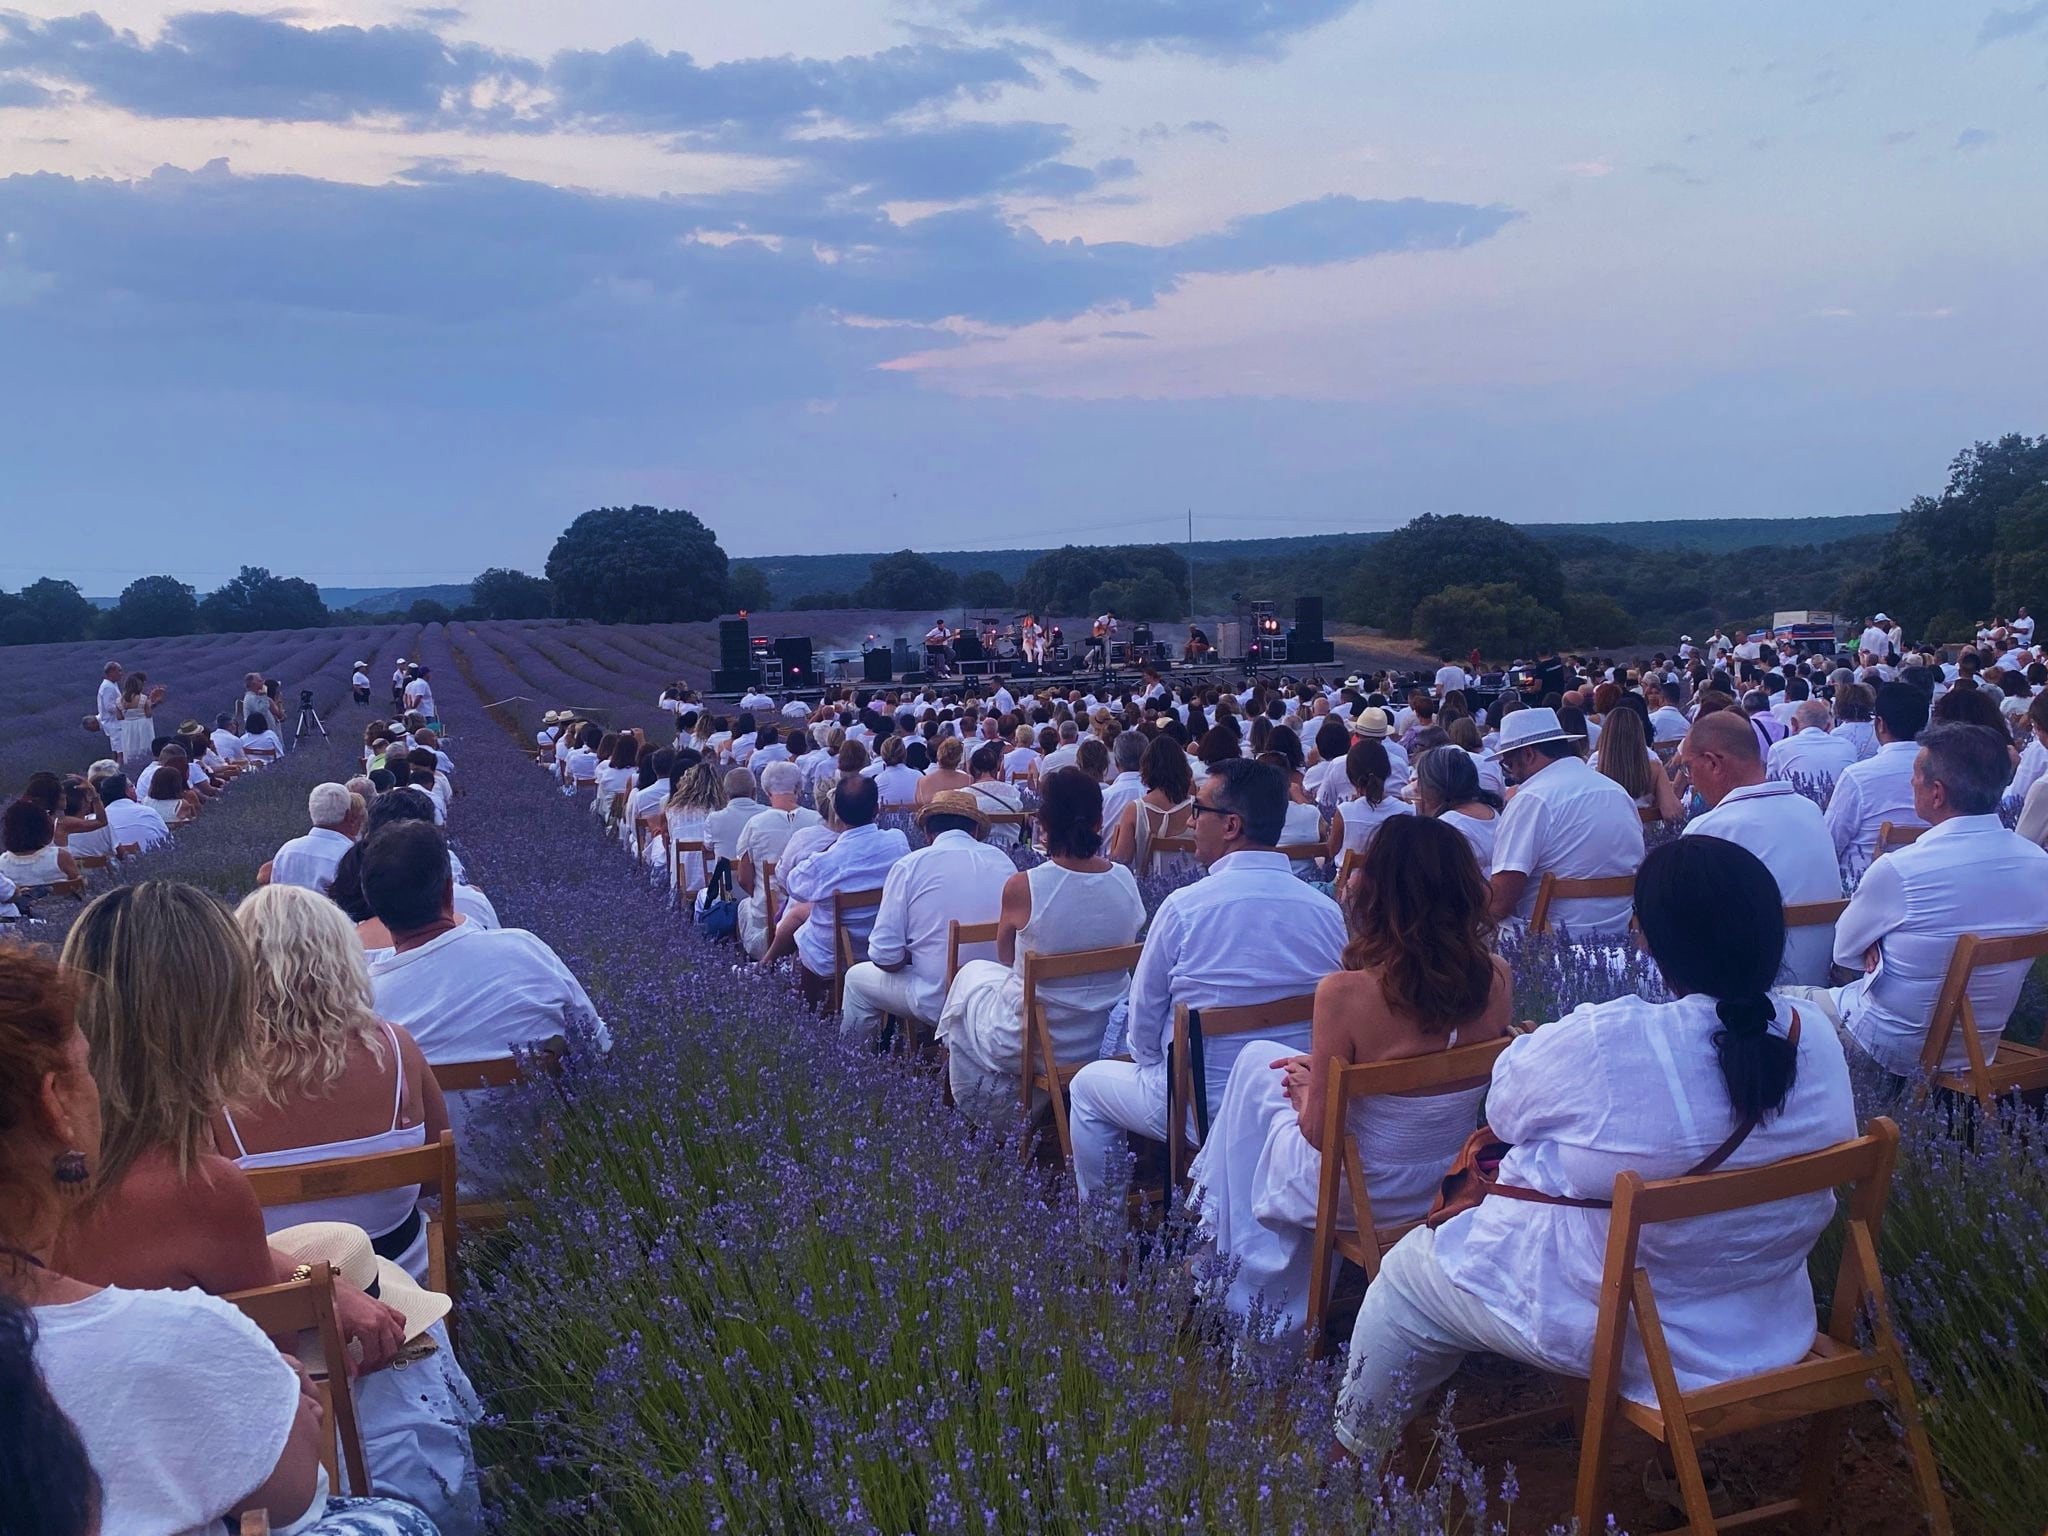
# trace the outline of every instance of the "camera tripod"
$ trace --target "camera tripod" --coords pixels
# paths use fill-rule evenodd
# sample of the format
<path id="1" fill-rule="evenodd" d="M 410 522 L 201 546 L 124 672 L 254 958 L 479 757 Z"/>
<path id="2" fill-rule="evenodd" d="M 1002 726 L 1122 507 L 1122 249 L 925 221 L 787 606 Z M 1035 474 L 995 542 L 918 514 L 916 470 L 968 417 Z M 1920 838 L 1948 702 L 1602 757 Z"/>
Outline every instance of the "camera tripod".
<path id="1" fill-rule="evenodd" d="M 294 737 L 294 745 L 307 734 L 309 727 L 325 738 L 328 734 L 314 705 L 308 700 L 300 705 Z"/>

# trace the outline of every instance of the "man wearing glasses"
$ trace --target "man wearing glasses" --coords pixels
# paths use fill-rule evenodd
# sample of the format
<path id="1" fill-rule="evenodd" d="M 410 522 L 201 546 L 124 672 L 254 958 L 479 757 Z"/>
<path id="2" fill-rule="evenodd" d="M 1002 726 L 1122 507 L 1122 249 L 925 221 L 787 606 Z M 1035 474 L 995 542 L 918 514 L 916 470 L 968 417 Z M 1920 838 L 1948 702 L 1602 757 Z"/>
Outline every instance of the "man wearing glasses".
<path id="1" fill-rule="evenodd" d="M 1076 1175 L 1081 1197 L 1120 1200 L 1128 1177 L 1125 1131 L 1163 1141 L 1167 1135 L 1167 1054 L 1177 1004 L 1199 1009 L 1260 1003 L 1312 992 L 1325 975 L 1341 968 L 1347 930 L 1339 907 L 1327 896 L 1295 877 L 1288 860 L 1277 852 L 1289 798 L 1286 777 L 1271 766 L 1234 758 L 1216 766 L 1198 790 L 1192 809 L 1196 854 L 1208 876 L 1167 896 L 1152 922 L 1128 997 L 1131 1062 L 1101 1060 L 1084 1066 L 1073 1082 L 1071 1127 Z M 1236 1054 L 1249 1037 L 1223 1037 L 1207 1042 L 1204 1073 L 1211 1102 L 1220 1101 Z M 1306 1022 L 1262 1035 L 1306 1052 L 1310 1027 Z"/>

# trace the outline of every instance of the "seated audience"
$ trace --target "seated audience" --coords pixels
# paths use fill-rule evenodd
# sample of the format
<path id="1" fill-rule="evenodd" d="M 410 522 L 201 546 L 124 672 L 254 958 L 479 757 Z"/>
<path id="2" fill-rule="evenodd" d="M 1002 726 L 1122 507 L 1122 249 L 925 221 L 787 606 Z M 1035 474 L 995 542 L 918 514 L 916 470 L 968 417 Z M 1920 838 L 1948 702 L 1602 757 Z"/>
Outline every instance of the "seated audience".
<path id="1" fill-rule="evenodd" d="M 705 758 L 678 772 L 672 793 L 664 805 L 663 815 L 669 846 L 678 862 L 679 895 L 703 890 L 712 868 L 701 851 L 684 850 L 683 845 L 693 843 L 709 845 L 709 818 L 729 803 L 723 775 L 713 759 Z"/>
<path id="2" fill-rule="evenodd" d="M 1111 746 L 1112 764 L 1116 775 L 1104 786 L 1101 828 L 1105 844 L 1122 818 L 1124 807 L 1142 798 L 1147 788 L 1141 771 L 1142 759 L 1149 741 L 1141 730 L 1127 728 L 1116 735 Z"/>
<path id="3" fill-rule="evenodd" d="M 367 803 L 342 785 L 328 783 L 316 785 L 307 798 L 311 831 L 283 844 L 258 878 L 271 884 L 297 886 L 324 893 L 333 882 L 335 868 L 362 833 L 367 816 Z"/>
<path id="4" fill-rule="evenodd" d="M 1712 1166 L 1743 1169 L 1819 1150 L 1855 1136 L 1858 1123 L 1841 1042 L 1823 1018 L 1798 1017 L 1790 1000 L 1771 996 L 1784 944 L 1781 892 L 1753 853 L 1716 837 L 1687 837 L 1654 849 L 1638 873 L 1633 909 L 1645 944 L 1675 1002 L 1653 1003 L 1632 995 L 1581 1008 L 1514 1041 L 1496 1065 L 1484 1105 L 1488 1124 L 1511 1149 L 1499 1165 L 1498 1183 L 1574 1200 L 1610 1200 L 1618 1172 L 1659 1180 Z M 1385 1415 L 1417 1412 L 1471 1350 L 1500 1354 L 1547 1371 L 1585 1378 L 1591 1367 L 1608 1221 L 1571 1206 L 1492 1196 L 1436 1226 L 1413 1229 L 1389 1253 L 1366 1295 L 1354 1329 L 1335 1432 L 1355 1453 L 1370 1454 L 1369 1424 Z M 1653 1280 L 1680 1390 L 1690 1391 L 1798 1361 L 1812 1347 L 1816 1318 L 1806 1256 L 1835 1213 L 1834 1195 L 1826 1192 L 1645 1229 L 1636 1261 Z M 1623 1361 L 1623 1391 L 1639 1403 L 1657 1400 L 1639 1349 Z"/>
<path id="5" fill-rule="evenodd" d="M 1832 846 L 1820 808 L 1786 781 L 1767 779 L 1756 732 L 1731 712 L 1707 715 L 1691 726 L 1678 757 L 1708 809 L 1688 822 L 1683 833 L 1720 838 L 1747 848 L 1769 869 L 1787 905 L 1839 900 L 1843 892 Z M 1819 986 L 1827 983 L 1834 944 L 1832 925 L 1810 925 L 1787 930 L 1780 983 Z"/>
<path id="6" fill-rule="evenodd" d="M 1843 873 L 1852 880 L 1861 875 L 1874 856 L 1882 824 L 1888 821 L 1901 828 L 1926 826 L 1915 808 L 1914 772 L 1917 750 L 1914 740 L 1929 722 L 1928 694 L 1905 682 L 1886 682 L 1877 689 L 1874 707 L 1877 750 L 1839 774 L 1824 817 Z"/>
<path id="7" fill-rule="evenodd" d="M 967 787 L 987 814 L 1016 814 L 1023 810 L 1022 792 L 1003 776 L 1003 753 L 999 742 L 990 741 L 976 748 L 967 762 L 972 780 Z M 992 825 L 987 839 L 992 847 L 1009 848 L 1018 846 L 1022 839 L 1019 824 L 1007 823 Z"/>
<path id="8" fill-rule="evenodd" d="M 1307 1055 L 1263 1039 L 1242 1046 L 1191 1176 L 1205 1232 L 1237 1267 L 1227 1296 L 1233 1311 L 1246 1317 L 1257 1302 L 1278 1315 L 1281 1330 L 1299 1328 L 1307 1314 L 1311 1248 L 1322 1156 L 1337 1151 L 1321 1146 L 1332 1057 L 1353 1065 L 1423 1055 L 1498 1038 L 1509 1030 L 1513 978 L 1505 961 L 1492 954 L 1487 884 L 1465 840 L 1431 817 L 1407 817 L 1386 824 L 1364 852 L 1363 878 L 1346 904 L 1351 936 L 1341 969 L 1319 983 Z M 1371 1096 L 1351 1102 L 1345 1129 L 1356 1138 L 1377 1225 L 1417 1220 L 1427 1212 L 1444 1174 L 1477 1124 L 1484 1077 L 1429 1094 Z"/>
<path id="9" fill-rule="evenodd" d="M 1028 1024 L 1022 1017 L 1024 956 L 1123 946 L 1134 941 L 1146 918 L 1133 875 L 1101 854 L 1101 789 L 1076 769 L 1045 776 L 1037 816 L 1047 860 L 1025 872 L 1011 872 L 1002 885 L 995 959 L 965 960 L 945 997 L 937 1037 L 947 1047 L 949 1079 L 955 1104 L 977 1123 L 995 1123 L 1009 1106 L 1019 1106 L 1024 1031 Z M 1110 1008 L 1128 991 L 1128 975 L 1111 973 L 1045 982 L 1037 991 L 1061 1066 L 1091 1061 L 1098 1055 Z"/>
<path id="10" fill-rule="evenodd" d="M 779 864 L 797 831 L 822 824 L 819 813 L 798 803 L 804 772 L 794 761 L 769 763 L 760 776 L 761 791 L 768 796 L 768 807 L 747 820 L 738 837 L 734 867 L 735 883 L 744 898 L 739 907 L 737 937 L 744 952 L 753 960 L 762 959 L 771 937 L 768 921 L 769 892 L 766 865 Z M 777 893 L 782 893 L 779 868 L 776 881 Z"/>
<path id="11" fill-rule="evenodd" d="M 1517 787 L 1500 818 L 1493 855 L 1491 911 L 1496 921 L 1530 916 L 1544 873 L 1577 880 L 1633 874 L 1643 858 L 1642 822 L 1632 797 L 1621 785 L 1596 771 L 1576 754 L 1581 737 L 1565 732 L 1555 710 L 1538 706 L 1516 710 L 1505 719 L 1495 755 Z M 1629 901 L 1621 897 L 1561 899 L 1552 906 L 1551 923 L 1578 936 L 1619 936 L 1628 930 Z"/>
<path id="12" fill-rule="evenodd" d="M 281 739 L 271 727 L 270 717 L 260 711 L 248 714 L 245 718 L 240 744 L 244 758 L 273 759 L 282 755 L 284 749 Z"/>
<path id="13" fill-rule="evenodd" d="M 1659 821 L 1675 821 L 1683 814 L 1677 796 L 1663 765 L 1648 745 L 1640 712 L 1625 702 L 1610 713 L 1594 755 L 1596 772 L 1620 785 L 1629 794 L 1640 815 L 1647 812 Z"/>
<path id="14" fill-rule="evenodd" d="M 730 864 L 737 862 L 740 837 L 746 825 L 766 808 L 755 798 L 758 785 L 754 767 L 730 769 L 724 776 L 724 787 L 728 798 L 725 806 L 706 818 L 706 835 L 711 844 L 714 857 Z M 761 766 L 763 771 L 778 761 L 787 761 L 786 755 Z M 754 760 L 757 764 L 761 755 L 757 752 Z"/>
<path id="15" fill-rule="evenodd" d="M 95 781 L 106 812 L 109 832 L 117 853 L 127 850 L 148 852 L 170 841 L 171 836 L 167 820 L 152 806 L 145 805 L 136 800 L 125 774 L 115 773 Z"/>
<path id="16" fill-rule="evenodd" d="M 914 797 L 916 805 L 928 803 L 935 795 L 951 790 L 965 790 L 974 782 L 972 774 L 964 770 L 965 744 L 958 736 L 943 736 L 936 742 L 934 764 L 919 780 Z"/>
<path id="17" fill-rule="evenodd" d="M 1427 752 L 1413 760 L 1411 771 L 1415 809 L 1422 815 L 1435 817 L 1456 830 L 1468 843 L 1483 873 L 1490 868 L 1503 802 L 1501 796 L 1484 784 L 1474 754 L 1455 744 Z"/>
<path id="18" fill-rule="evenodd" d="M 1771 780 L 1806 780 L 1827 795 L 1843 771 L 1859 760 L 1856 746 L 1850 739 L 1832 732 L 1833 714 L 1825 700 L 1806 699 L 1792 711 L 1790 733 L 1770 747 L 1766 775 Z"/>
<path id="19" fill-rule="evenodd" d="M 1340 868 L 1346 853 L 1364 853 L 1381 827 L 1394 817 L 1413 814 L 1415 806 L 1394 796 L 1387 787 L 1392 768 L 1382 739 L 1362 738 L 1349 748 L 1344 765 L 1345 776 L 1353 791 L 1353 797 L 1340 803 L 1332 814 L 1327 850 L 1334 870 Z"/>
<path id="20" fill-rule="evenodd" d="M 1886 1071 L 1904 1078 L 1919 1073 L 1935 1002 L 1959 936 L 1993 937 L 2036 931 L 2048 910 L 2048 851 L 2003 827 L 1997 813 L 2009 766 L 2005 743 L 1986 727 L 1946 723 L 1928 727 L 1914 747 L 1910 786 L 1917 823 L 1929 829 L 1914 843 L 1891 850 L 1870 864 L 1835 929 L 1834 962 L 1865 974 L 1850 985 L 1822 994 L 1851 1038 Z M 2026 963 L 1976 969 L 1969 990 L 1984 1056 L 1992 1056 L 2027 976 Z M 1959 1071 L 1967 1065 L 1967 1045 L 1959 1029 L 1951 1036 L 1941 1067 Z M 1873 763 L 1895 750 L 1888 744 Z"/>
<path id="21" fill-rule="evenodd" d="M 917 1024 L 937 1025 L 946 996 L 949 924 L 975 925 L 996 922 L 1007 882 L 1017 870 L 1007 855 L 983 842 L 989 824 L 974 797 L 961 791 L 937 796 L 916 812 L 917 823 L 930 841 L 889 866 L 867 944 L 867 958 L 849 968 L 843 986 L 842 1037 L 858 1042 L 878 1037 L 885 1014 Z"/>
<path id="22" fill-rule="evenodd" d="M 841 828 L 827 844 L 802 856 L 787 859 L 779 873 L 790 899 L 810 909 L 794 940 L 800 979 L 807 999 L 815 1006 L 823 1003 L 836 968 L 836 932 L 843 926 L 857 957 L 863 956 L 876 916 L 874 908 L 851 911 L 841 925 L 833 898 L 842 892 L 862 892 L 880 889 L 890 868 L 909 853 L 908 840 L 900 830 L 878 826 L 879 796 L 876 782 L 851 773 L 841 778 L 833 793 L 833 816 Z"/>
<path id="23" fill-rule="evenodd" d="M 184 754 L 176 748 L 168 748 L 155 766 L 157 772 L 148 776 L 147 787 L 137 791 L 173 828 L 195 819 L 200 810 L 198 798 L 185 783 Z"/>
<path id="24" fill-rule="evenodd" d="M 1286 859 L 1273 850 L 1283 827 L 1287 800 L 1286 776 L 1262 764 L 1231 758 L 1220 763 L 1200 789 L 1192 812 L 1197 859 L 1210 870 L 1206 878 L 1169 893 L 1154 916 L 1133 981 L 1127 1016 L 1131 1062 L 1100 1060 L 1084 1066 L 1073 1083 L 1071 1124 L 1077 1182 L 1084 1199 L 1102 1195 L 1118 1202 L 1128 1178 L 1123 1132 L 1166 1139 L 1166 1057 L 1176 1005 L 1204 1008 L 1264 1002 L 1312 992 L 1324 976 L 1339 967 L 1346 939 L 1343 916 L 1335 902 L 1293 875 Z M 1199 1091 L 1219 1102 L 1242 1039 L 1226 1036 L 1210 1043 Z M 1307 1048 L 1306 1024 L 1273 1034 L 1287 1048 Z"/>
<path id="25" fill-rule="evenodd" d="M 56 843 L 56 822 L 45 808 L 27 799 L 18 799 L 7 805 L 0 819 L 0 872 L 18 888 L 82 881 L 83 875 L 71 852 Z"/>
<path id="26" fill-rule="evenodd" d="M 1107 828 L 1109 857 L 1141 876 L 1155 872 L 1151 844 L 1156 838 L 1187 836 L 1193 812 L 1193 777 L 1189 759 L 1172 736 L 1162 732 L 1145 748 L 1139 768 L 1144 794 L 1127 800 L 1115 826 Z"/>

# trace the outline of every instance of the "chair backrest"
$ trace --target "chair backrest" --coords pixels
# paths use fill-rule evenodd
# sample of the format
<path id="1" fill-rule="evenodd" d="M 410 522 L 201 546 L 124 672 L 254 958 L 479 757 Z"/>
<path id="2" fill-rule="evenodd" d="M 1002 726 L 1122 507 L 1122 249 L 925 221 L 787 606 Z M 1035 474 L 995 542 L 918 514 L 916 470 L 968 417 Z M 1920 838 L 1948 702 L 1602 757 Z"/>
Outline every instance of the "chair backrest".
<path id="1" fill-rule="evenodd" d="M 1934 1005 L 1922 1054 L 1922 1066 L 1929 1074 L 1939 1072 L 1955 1030 L 1962 1029 L 1972 1091 L 1989 1105 L 1991 1086 L 1969 987 L 1972 974 L 1977 969 L 2037 960 L 2048 953 L 2048 929 L 2021 934 L 1994 938 L 1966 934 L 1958 937 Z"/>
<path id="2" fill-rule="evenodd" d="M 75 879 L 58 880 L 34 885 L 19 885 L 16 891 L 16 900 L 27 900 L 47 897 L 69 896 L 82 902 L 86 886 L 83 877 Z"/>
<path id="3" fill-rule="evenodd" d="M 1916 842 L 1927 829 L 1925 826 L 1898 824 L 1884 820 L 1880 824 L 1878 836 L 1872 855 L 1873 860 L 1894 848 L 1906 846 Z"/>
<path id="4" fill-rule="evenodd" d="M 106 854 L 98 855 L 74 854 L 75 863 L 83 870 L 100 870 L 110 867 L 112 857 Z"/>
<path id="5" fill-rule="evenodd" d="M 141 849 L 139 844 L 133 843 L 123 843 L 116 846 L 114 850 L 114 858 L 119 859 L 129 858 L 139 856 Z"/>
<path id="6" fill-rule="evenodd" d="M 1310 992 L 1247 1005 L 1193 1009 L 1184 1004 L 1176 1004 L 1168 1067 L 1167 1141 L 1170 1188 L 1179 1186 L 1193 1153 L 1185 1136 L 1187 1114 L 1192 1107 L 1196 1121 L 1194 1149 L 1206 1138 L 1209 1116 L 1206 1074 L 1197 1068 L 1203 1041 L 1226 1036 L 1255 1034 L 1313 1020 L 1314 992 Z"/>
<path id="7" fill-rule="evenodd" d="M 1328 855 L 1327 843 L 1320 841 L 1279 844 L 1275 851 L 1293 861 L 1311 861 L 1319 863 Z"/>
<path id="8" fill-rule="evenodd" d="M 777 864 L 772 859 L 760 863 L 756 877 L 763 899 L 767 931 L 772 938 L 778 919 L 775 880 Z"/>
<path id="9" fill-rule="evenodd" d="M 880 887 L 857 891 L 840 891 L 833 896 L 834 948 L 835 962 L 831 998 L 831 1009 L 836 1012 L 842 1005 L 844 976 L 854 963 L 858 963 L 865 955 L 854 953 L 855 940 L 846 926 L 846 918 L 852 913 L 880 908 L 883 893 Z"/>
<path id="10" fill-rule="evenodd" d="M 1034 820 L 1034 813 L 1021 810 L 1016 811 L 994 811 L 986 812 L 987 819 L 991 825 L 1004 825 L 1027 826 Z"/>
<path id="11" fill-rule="evenodd" d="M 948 926 L 945 979 L 948 989 L 960 967 L 960 952 L 964 946 L 996 943 L 1001 928 L 997 921 L 966 925 L 956 920 L 950 920 Z"/>
<path id="12" fill-rule="evenodd" d="M 1577 879 L 1560 877 L 1546 871 L 1540 878 L 1537 896 L 1528 923 L 1530 933 L 1544 933 L 1550 930 L 1550 910 L 1554 902 L 1568 899 L 1633 897 L 1635 878 L 1633 873 L 1615 876 Z"/>
<path id="13" fill-rule="evenodd" d="M 328 1373 L 319 1382 L 326 1404 L 326 1417 L 334 1432 L 322 1446 L 322 1458 L 331 1483 L 339 1492 L 336 1444 L 352 1490 L 366 1495 L 370 1488 L 364 1444 L 352 1394 L 342 1365 L 345 1346 L 334 1308 L 334 1272 L 324 1260 L 305 1266 L 305 1277 L 223 1296 L 268 1336 L 288 1343 L 307 1331 L 318 1334 Z"/>
<path id="14" fill-rule="evenodd" d="M 1638 807 L 1640 821 L 1645 825 L 1656 825 L 1661 823 L 1664 819 L 1661 813 L 1653 806 Z"/>
<path id="15" fill-rule="evenodd" d="M 1154 836 L 1149 841 L 1147 851 L 1147 868 L 1139 873 L 1149 874 L 1160 857 L 1178 854 L 1194 855 L 1195 851 L 1195 838 L 1191 835 L 1175 836 Z"/>
<path id="16" fill-rule="evenodd" d="M 271 1526 L 267 1511 L 258 1509 L 244 1512 L 239 1519 L 238 1536 L 271 1536 Z"/>
<path id="17" fill-rule="evenodd" d="M 563 1036 L 554 1035 L 534 1043 L 524 1058 L 517 1054 L 434 1064 L 429 1068 L 444 1093 L 500 1088 L 521 1082 L 527 1077 L 530 1064 L 551 1075 L 556 1072 L 567 1053 L 567 1043 Z"/>
<path id="18" fill-rule="evenodd" d="M 1801 903 L 1787 903 L 1784 908 L 1784 922 L 1788 929 L 1809 926 L 1831 926 L 1837 922 L 1849 904 L 1845 898 Z"/>
<path id="19" fill-rule="evenodd" d="M 267 1208 L 319 1200 L 333 1200 L 417 1184 L 433 1186 L 440 1205 L 434 1220 L 439 1229 L 440 1273 L 430 1275 L 431 1288 L 447 1292 L 456 1251 L 456 1219 L 457 1160 L 453 1131 L 444 1129 L 437 1142 L 413 1148 L 244 1171 L 260 1205 Z"/>
<path id="20" fill-rule="evenodd" d="M 621 790 L 614 793 L 611 802 L 609 817 L 613 822 L 624 816 L 626 812 L 630 796 L 630 792 L 626 790 Z"/>
<path id="21" fill-rule="evenodd" d="M 1335 884 L 1340 892 L 1353 875 L 1362 868 L 1365 856 L 1363 850 L 1349 849 L 1344 852 Z"/>
<path id="22" fill-rule="evenodd" d="M 1083 976 L 1132 972 L 1143 952 L 1142 942 L 1123 945 L 1058 953 L 1024 952 L 1022 959 L 1023 988 L 1021 1010 L 1024 1034 L 1021 1069 L 1021 1105 L 1027 1120 L 1033 1107 L 1035 1090 L 1042 1082 L 1053 1100 L 1055 1126 L 1060 1138 L 1063 1155 L 1071 1160 L 1072 1148 L 1062 1096 L 1062 1080 L 1085 1063 L 1063 1064 L 1058 1059 L 1046 1010 L 1038 995 L 1044 984 Z M 1024 1154 L 1029 1155 L 1028 1137 Z"/>
<path id="23" fill-rule="evenodd" d="M 704 880 L 708 883 L 713 861 L 711 843 L 701 839 L 678 839 L 671 837 L 669 841 L 668 865 L 672 892 L 679 903 L 700 888 L 697 884 L 684 885 L 689 872 L 687 862 L 689 855 L 696 854 Z"/>

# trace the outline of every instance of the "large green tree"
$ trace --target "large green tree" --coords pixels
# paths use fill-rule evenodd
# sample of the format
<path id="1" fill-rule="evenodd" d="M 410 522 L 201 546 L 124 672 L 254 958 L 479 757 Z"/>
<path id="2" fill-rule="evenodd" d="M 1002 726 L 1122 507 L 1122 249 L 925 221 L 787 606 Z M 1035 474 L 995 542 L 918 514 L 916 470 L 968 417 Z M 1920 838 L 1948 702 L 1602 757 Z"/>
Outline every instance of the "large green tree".
<path id="1" fill-rule="evenodd" d="M 894 610 L 942 610 L 951 606 L 959 585 L 958 576 L 922 555 L 906 548 L 871 562 L 869 580 L 854 594 L 857 605 Z"/>
<path id="2" fill-rule="evenodd" d="M 1015 596 L 1018 606 L 1052 616 L 1079 616 L 1089 608 L 1092 593 L 1105 584 L 1140 581 L 1155 577 L 1177 596 L 1170 617 L 1184 613 L 1187 595 L 1187 562 L 1184 553 L 1168 545 L 1137 545 L 1086 547 L 1067 545 L 1034 559 L 1017 583 Z"/>
<path id="3" fill-rule="evenodd" d="M 152 575 L 137 579 L 124 588 L 115 606 L 101 618 L 101 633 L 110 637 L 176 636 L 194 633 L 200 626 L 199 604 L 193 587 L 168 575 Z"/>
<path id="4" fill-rule="evenodd" d="M 966 607 L 977 609 L 996 609 L 1010 606 L 1013 596 L 1010 584 L 997 572 L 990 570 L 978 570 L 967 573 L 961 580 L 958 600 Z"/>
<path id="5" fill-rule="evenodd" d="M 723 611 L 729 560 L 712 532 L 691 512 L 640 506 L 593 509 L 581 515 L 557 539 L 544 569 L 554 591 L 556 613 L 566 617 L 625 623 L 702 621 L 717 617 Z"/>
<path id="6" fill-rule="evenodd" d="M 1994 543 L 1994 604 L 1999 614 L 2010 617 L 2023 605 L 2038 618 L 2048 607 L 2048 485 L 2041 485 L 2017 499 L 2000 518 Z"/>
<path id="7" fill-rule="evenodd" d="M 1476 647 L 1487 658 L 1530 655 L 1539 648 L 1559 644 L 1564 624 L 1557 611 L 1543 604 L 1513 582 L 1478 585 L 1454 584 L 1424 598 L 1414 609 L 1415 631 L 1433 651 L 1461 655 Z"/>
<path id="8" fill-rule="evenodd" d="M 202 621 L 211 631 L 229 633 L 316 627 L 329 623 L 329 614 L 316 586 L 300 578 L 275 576 L 265 568 L 244 566 L 236 577 L 203 599 L 198 606 Z"/>
<path id="9" fill-rule="evenodd" d="M 495 620 L 537 619 L 551 616 L 553 601 L 552 588 L 548 580 L 514 569 L 491 567 L 472 579 L 471 602 L 483 618 Z"/>
<path id="10" fill-rule="evenodd" d="M 23 587 L 17 594 L 0 593 L 0 644 L 27 644 L 72 641 L 86 638 L 92 633 L 98 614 L 91 602 L 80 594 L 73 583 L 44 577 Z"/>
<path id="11" fill-rule="evenodd" d="M 1484 517 L 1423 514 L 1370 548 L 1348 582 L 1339 611 L 1347 618 L 1400 634 L 1419 633 L 1418 605 L 1428 596 L 1454 584 L 1461 587 L 1517 586 L 1554 615 L 1563 605 L 1565 583 L 1559 560 L 1550 548 L 1503 521 Z"/>
<path id="12" fill-rule="evenodd" d="M 748 613 L 768 609 L 771 604 L 771 589 L 767 576 L 757 564 L 739 562 L 730 565 L 724 609 L 729 612 Z"/>

